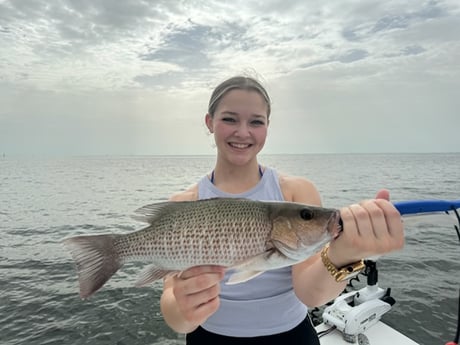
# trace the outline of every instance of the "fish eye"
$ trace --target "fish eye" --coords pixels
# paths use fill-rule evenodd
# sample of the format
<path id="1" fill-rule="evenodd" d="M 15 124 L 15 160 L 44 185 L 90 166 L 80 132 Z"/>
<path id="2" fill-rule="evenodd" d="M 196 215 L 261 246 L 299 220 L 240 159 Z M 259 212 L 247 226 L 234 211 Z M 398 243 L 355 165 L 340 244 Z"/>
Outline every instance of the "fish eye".
<path id="1" fill-rule="evenodd" d="M 305 208 L 300 211 L 300 215 L 303 220 L 310 220 L 312 219 L 314 215 L 313 211 L 307 208 Z"/>

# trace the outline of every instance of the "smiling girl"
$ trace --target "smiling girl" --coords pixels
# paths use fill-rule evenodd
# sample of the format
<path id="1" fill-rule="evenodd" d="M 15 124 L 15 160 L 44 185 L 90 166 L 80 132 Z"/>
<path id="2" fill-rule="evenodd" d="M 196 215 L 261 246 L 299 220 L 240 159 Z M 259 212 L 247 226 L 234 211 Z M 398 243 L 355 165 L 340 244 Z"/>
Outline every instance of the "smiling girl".
<path id="1" fill-rule="evenodd" d="M 319 254 L 291 267 L 268 271 L 244 283 L 233 285 L 224 284 L 232 272 L 224 267 L 214 266 L 193 267 L 179 274 L 165 278 L 161 304 L 162 313 L 168 325 L 177 332 L 186 333 L 187 344 L 276 344 L 284 342 L 288 344 L 320 344 L 317 335 L 308 317 L 308 307 L 319 306 L 335 298 L 345 287 L 347 279 L 339 278 L 330 267 L 339 270 L 364 258 L 400 249 L 404 242 L 403 228 L 400 215 L 390 202 L 388 192 L 383 190 L 377 194 L 376 199 L 366 200 L 341 209 L 344 231 Z M 296 202 L 320 206 L 321 198 L 314 184 L 305 178 L 278 174 L 276 170 L 260 164 L 257 156 L 264 146 L 268 131 L 271 103 L 267 92 L 257 80 L 247 77 L 237 76 L 224 81 L 212 93 L 204 123 L 214 136 L 217 152 L 215 168 L 188 190 L 170 197 L 174 201 L 188 201 L 218 197 L 236 197 L 257 200 L 270 200 Z"/>

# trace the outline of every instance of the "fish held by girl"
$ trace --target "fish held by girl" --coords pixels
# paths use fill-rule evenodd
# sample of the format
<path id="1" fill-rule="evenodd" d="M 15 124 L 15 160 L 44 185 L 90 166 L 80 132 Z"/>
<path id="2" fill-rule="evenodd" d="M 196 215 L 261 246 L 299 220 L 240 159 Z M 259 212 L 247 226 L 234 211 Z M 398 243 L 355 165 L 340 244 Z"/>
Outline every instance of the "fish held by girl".
<path id="1" fill-rule="evenodd" d="M 216 198 L 207 200 L 157 203 L 145 206 L 135 211 L 135 219 L 148 223 L 147 227 L 131 233 L 117 234 L 82 235 L 64 239 L 63 243 L 69 250 L 76 264 L 81 298 L 85 299 L 100 289 L 126 261 L 140 261 L 152 263 L 141 274 L 135 286 L 144 286 L 171 273 L 179 272 L 191 267 L 201 265 L 219 265 L 236 270 L 227 283 L 232 284 L 244 282 L 268 270 L 289 266 L 302 261 L 316 253 L 329 241 L 338 235 L 340 214 L 338 210 L 312 206 L 290 202 L 268 202 L 229 198 Z"/>

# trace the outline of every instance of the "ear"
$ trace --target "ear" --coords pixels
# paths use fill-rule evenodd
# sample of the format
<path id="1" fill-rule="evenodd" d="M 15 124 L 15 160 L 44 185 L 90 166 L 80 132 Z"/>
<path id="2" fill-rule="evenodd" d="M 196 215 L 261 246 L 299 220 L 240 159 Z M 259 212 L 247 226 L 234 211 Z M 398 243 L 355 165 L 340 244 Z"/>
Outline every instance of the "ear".
<path id="1" fill-rule="evenodd" d="M 210 133 L 213 133 L 213 119 L 212 117 L 208 112 L 205 117 L 205 122 L 208 129 Z"/>

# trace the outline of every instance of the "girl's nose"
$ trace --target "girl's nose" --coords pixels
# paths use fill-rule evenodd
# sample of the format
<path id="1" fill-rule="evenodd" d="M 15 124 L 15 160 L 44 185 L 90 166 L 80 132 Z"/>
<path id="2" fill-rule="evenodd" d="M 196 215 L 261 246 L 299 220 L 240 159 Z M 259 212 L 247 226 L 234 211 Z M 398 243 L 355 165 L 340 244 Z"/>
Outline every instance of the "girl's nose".
<path id="1" fill-rule="evenodd" d="M 245 123 L 241 123 L 237 126 L 235 134 L 236 135 L 243 138 L 251 136 L 250 135 L 250 130 L 249 126 Z"/>

